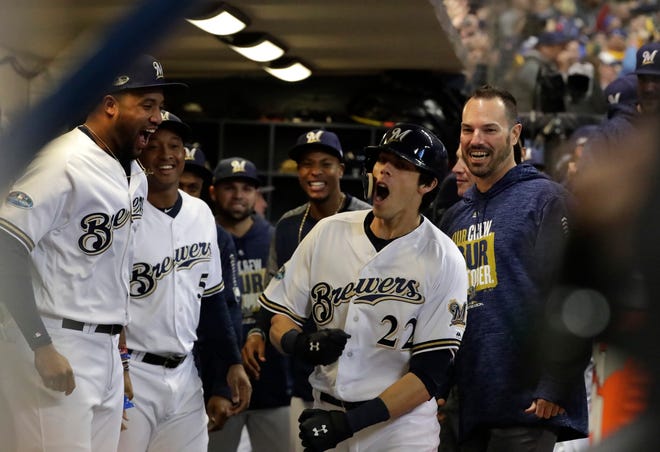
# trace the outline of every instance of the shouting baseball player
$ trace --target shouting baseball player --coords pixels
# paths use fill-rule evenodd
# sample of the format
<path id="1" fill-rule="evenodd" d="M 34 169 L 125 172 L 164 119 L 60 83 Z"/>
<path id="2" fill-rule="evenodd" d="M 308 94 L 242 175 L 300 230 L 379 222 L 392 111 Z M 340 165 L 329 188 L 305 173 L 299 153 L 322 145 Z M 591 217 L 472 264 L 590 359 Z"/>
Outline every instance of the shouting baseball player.
<path id="1" fill-rule="evenodd" d="M 249 380 L 240 362 L 240 355 L 235 334 L 230 322 L 226 302 L 221 293 L 224 288 L 215 222 L 210 208 L 202 201 L 178 189 L 180 176 L 184 169 L 185 157 L 184 142 L 190 131 L 187 125 L 171 113 L 163 112 L 163 121 L 139 159 L 148 171 L 148 197 L 144 207 L 143 223 L 137 235 L 131 285 L 130 321 L 126 330 L 127 347 L 131 357 L 130 371 L 135 395 L 135 407 L 128 412 L 128 428 L 122 432 L 119 445 L 120 451 L 190 451 L 205 452 L 208 444 L 207 421 L 201 382 L 192 355 L 192 351 L 201 315 L 206 317 L 205 343 L 215 349 L 215 356 L 230 364 L 227 377 L 237 412 L 247 407 L 251 390 Z M 209 401 L 210 408 L 218 405 Z M 210 418 L 216 414 L 211 409 Z"/>
<path id="2" fill-rule="evenodd" d="M 275 313 L 270 332 L 271 341 L 283 351 L 316 366 L 310 379 L 314 392 L 314 408 L 303 411 L 299 419 L 300 437 L 308 450 L 355 450 L 366 451 L 437 450 L 439 433 L 434 396 L 447 382 L 447 369 L 461 341 L 466 322 L 467 277 L 464 270 L 465 262 L 457 247 L 427 219 L 420 214 L 434 196 L 447 168 L 447 152 L 442 142 L 426 129 L 413 124 L 398 124 L 386 132 L 378 146 L 366 148 L 367 198 L 374 202 L 371 210 L 340 213 L 321 220 L 302 241 L 291 258 L 271 281 L 260 300 L 263 307 Z M 302 332 L 301 326 L 311 315 L 319 330 L 312 333 Z"/>
<path id="3" fill-rule="evenodd" d="M 116 451 L 123 409 L 123 381 L 117 335 L 126 323 L 133 238 L 146 195 L 146 179 L 142 168 L 135 160 L 160 122 L 165 89 L 177 85 L 165 81 L 161 64 L 152 57 L 145 55 L 138 59 L 131 69 L 115 78 L 114 83 L 82 125 L 54 140 L 43 149 L 10 191 L 0 209 L 0 248 L 3 252 L 0 273 L 3 300 L 16 322 L 5 326 L 0 345 L 4 363 L 1 367 L 0 384 L 14 421 L 14 438 L 3 438 L 3 447 L 24 451 Z"/>

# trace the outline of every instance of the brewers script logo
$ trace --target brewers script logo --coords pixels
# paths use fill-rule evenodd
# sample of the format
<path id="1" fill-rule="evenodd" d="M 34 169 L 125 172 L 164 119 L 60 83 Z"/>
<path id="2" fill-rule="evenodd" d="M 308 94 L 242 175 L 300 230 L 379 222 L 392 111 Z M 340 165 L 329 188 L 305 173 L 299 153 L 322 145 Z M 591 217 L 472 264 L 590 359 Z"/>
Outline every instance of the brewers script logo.
<path id="1" fill-rule="evenodd" d="M 131 220 L 135 220 L 142 217 L 143 211 L 144 197 L 135 197 L 132 201 L 132 207 L 130 212 L 126 209 L 120 209 L 113 215 L 101 212 L 94 213 L 86 215 L 81 221 L 80 225 L 84 233 L 79 237 L 78 244 L 82 252 L 88 255 L 97 255 L 107 250 L 112 244 L 114 230 L 119 229 L 125 225 Z"/>
<path id="2" fill-rule="evenodd" d="M 375 305 L 383 301 L 394 301 L 418 304 L 424 303 L 425 298 L 419 291 L 419 285 L 418 281 L 398 278 L 375 278 L 362 278 L 357 281 L 335 289 L 329 284 L 325 282 L 319 282 L 311 289 L 312 309 L 312 314 L 317 325 L 321 326 L 330 322 L 334 314 L 334 308 L 343 303 L 347 303 L 352 300 L 356 304 L 366 304 Z"/>
<path id="3" fill-rule="evenodd" d="M 211 244 L 207 242 L 201 242 L 186 245 L 175 250 L 174 256 L 165 256 L 162 261 L 152 265 L 148 263 L 141 262 L 133 264 L 133 269 L 130 287 L 130 295 L 134 298 L 142 298 L 148 296 L 156 290 L 158 281 L 173 271 L 188 270 L 198 263 L 210 261 L 211 257 Z"/>

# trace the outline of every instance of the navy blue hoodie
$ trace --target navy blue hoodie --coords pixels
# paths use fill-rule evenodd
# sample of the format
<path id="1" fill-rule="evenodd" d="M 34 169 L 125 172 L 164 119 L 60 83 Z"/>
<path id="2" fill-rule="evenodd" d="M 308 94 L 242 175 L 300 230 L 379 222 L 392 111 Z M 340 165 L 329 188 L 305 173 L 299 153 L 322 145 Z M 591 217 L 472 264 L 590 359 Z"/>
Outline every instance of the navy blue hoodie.
<path id="1" fill-rule="evenodd" d="M 466 258 L 470 287 L 468 298 L 468 325 L 455 361 L 456 379 L 459 389 L 460 434 L 464 440 L 476 427 L 546 426 L 557 432 L 559 441 L 588 436 L 586 392 L 583 375 L 574 375 L 566 382 L 566 376 L 536 365 L 529 352 L 537 343 L 538 327 L 545 302 L 544 294 L 557 275 L 561 255 L 568 231 L 567 214 L 567 191 L 530 165 L 522 164 L 513 168 L 486 192 L 481 194 L 474 186 L 465 194 L 463 199 L 449 209 L 442 218 L 440 229 L 454 240 Z M 566 413 L 546 420 L 524 412 L 537 397 L 554 402 L 566 409 Z"/>

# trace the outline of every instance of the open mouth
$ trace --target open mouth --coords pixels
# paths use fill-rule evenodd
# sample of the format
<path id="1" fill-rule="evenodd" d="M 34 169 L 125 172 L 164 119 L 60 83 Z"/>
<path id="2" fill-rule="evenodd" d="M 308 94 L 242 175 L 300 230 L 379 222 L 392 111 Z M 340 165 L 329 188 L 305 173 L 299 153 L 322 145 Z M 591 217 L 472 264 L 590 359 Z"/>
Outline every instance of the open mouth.
<path id="1" fill-rule="evenodd" d="M 390 192 L 389 193 L 389 189 L 385 184 L 381 183 L 377 183 L 375 188 L 374 199 L 374 200 L 378 201 L 382 201 L 388 197 Z"/>
<path id="2" fill-rule="evenodd" d="M 138 141 L 138 147 L 141 148 L 145 148 L 147 145 L 149 141 L 150 136 L 157 130 L 155 129 L 144 129 L 139 132 Z"/>
<path id="3" fill-rule="evenodd" d="M 312 182 L 308 182 L 308 187 L 313 191 L 320 191 L 326 188 L 326 183 L 321 181 L 310 181 Z"/>
<path id="4" fill-rule="evenodd" d="M 482 160 L 487 158 L 489 156 L 489 152 L 487 150 L 483 150 L 478 148 L 474 149 L 474 148 L 469 151 L 469 158 L 474 161 Z"/>

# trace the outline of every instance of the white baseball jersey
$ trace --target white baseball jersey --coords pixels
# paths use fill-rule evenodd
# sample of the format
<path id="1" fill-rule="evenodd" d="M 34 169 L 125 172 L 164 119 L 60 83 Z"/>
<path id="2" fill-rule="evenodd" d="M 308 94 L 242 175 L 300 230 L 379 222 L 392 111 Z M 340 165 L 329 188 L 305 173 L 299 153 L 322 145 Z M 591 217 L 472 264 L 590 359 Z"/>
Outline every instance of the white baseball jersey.
<path id="1" fill-rule="evenodd" d="M 127 324 L 128 293 L 134 231 L 142 214 L 148 184 L 143 170 L 135 160 L 131 165 L 131 178 L 127 177 L 119 161 L 96 145 L 90 138 L 77 128 L 50 142 L 29 166 L 25 174 L 14 185 L 0 208 L 0 227 L 18 239 L 30 251 L 33 274 L 32 281 L 37 306 L 41 314 L 67 318 L 89 323 L 114 324 Z"/>
<path id="2" fill-rule="evenodd" d="M 204 202 L 179 190 L 182 201 L 181 209 L 174 219 L 146 201 L 141 229 L 137 233 L 135 256 L 131 281 L 131 302 L 129 307 L 130 319 L 126 335 L 128 348 L 163 355 L 175 354 L 186 355 L 192 350 L 200 315 L 201 298 L 220 292 L 224 289 L 215 221 L 212 212 Z"/>
<path id="3" fill-rule="evenodd" d="M 464 259 L 452 241 L 426 219 L 412 232 L 395 240 L 377 252 L 364 231 L 364 221 L 369 211 L 354 211 L 334 215 L 321 220 L 299 245 L 292 257 L 271 281 L 260 300 L 263 306 L 275 313 L 284 314 L 300 325 L 311 315 L 319 328 L 339 328 L 351 335 L 339 360 L 327 366 L 317 366 L 309 379 L 313 387 L 345 401 L 358 401 L 373 398 L 408 372 L 410 356 L 429 351 L 458 348 L 465 327 L 467 287 Z"/>

